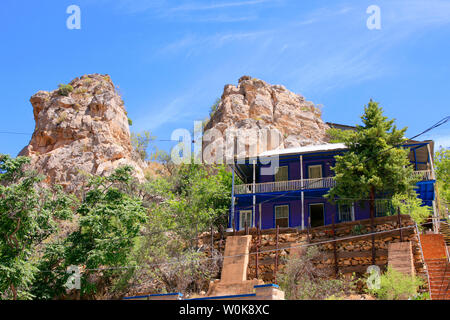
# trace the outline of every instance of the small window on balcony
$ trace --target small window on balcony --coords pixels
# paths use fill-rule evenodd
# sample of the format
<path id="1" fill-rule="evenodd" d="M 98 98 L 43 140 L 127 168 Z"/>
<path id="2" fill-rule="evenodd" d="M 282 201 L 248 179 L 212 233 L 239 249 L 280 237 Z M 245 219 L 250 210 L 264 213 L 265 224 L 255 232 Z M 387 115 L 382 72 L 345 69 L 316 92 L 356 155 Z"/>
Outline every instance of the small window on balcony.
<path id="1" fill-rule="evenodd" d="M 354 221 L 355 220 L 354 215 L 354 205 L 352 204 L 339 204 L 338 208 L 339 210 L 339 221 L 342 222 Z"/>
<path id="2" fill-rule="evenodd" d="M 381 217 L 385 216 L 390 215 L 393 213 L 394 213 L 394 209 L 392 205 L 391 201 L 387 200 L 375 200 L 375 216 L 377 217 Z"/>
<path id="3" fill-rule="evenodd" d="M 283 205 L 279 206 L 275 206 L 275 227 L 278 226 L 281 228 L 285 227 L 289 227 L 289 205 Z"/>
<path id="4" fill-rule="evenodd" d="M 241 230 L 245 229 L 246 226 L 250 228 L 251 226 L 252 228 L 252 210 L 241 210 L 239 214 L 239 229 Z"/>
<path id="5" fill-rule="evenodd" d="M 277 168 L 279 169 L 278 170 L 275 175 L 275 182 L 282 181 L 287 181 L 288 179 L 288 166 L 281 166 Z"/>
<path id="6" fill-rule="evenodd" d="M 308 166 L 308 178 L 311 179 L 322 178 L 322 165 L 310 165 L 312 166 Z"/>

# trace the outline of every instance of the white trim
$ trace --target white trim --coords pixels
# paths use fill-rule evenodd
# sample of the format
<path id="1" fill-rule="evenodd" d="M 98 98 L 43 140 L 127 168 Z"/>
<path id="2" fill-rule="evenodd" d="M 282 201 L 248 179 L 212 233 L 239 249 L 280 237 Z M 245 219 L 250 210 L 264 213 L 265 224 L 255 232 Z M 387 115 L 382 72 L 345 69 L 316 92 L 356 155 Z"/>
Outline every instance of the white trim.
<path id="1" fill-rule="evenodd" d="M 288 219 L 287 227 L 291 226 L 290 225 L 290 221 L 289 217 L 290 211 L 290 206 L 288 204 L 285 204 L 281 205 L 274 205 L 274 215 L 275 215 L 274 219 L 275 227 L 278 225 L 276 224 L 277 218 L 277 210 L 275 209 L 283 207 L 287 207 L 287 221 Z M 284 217 L 280 219 L 285 219 Z"/>
<path id="2" fill-rule="evenodd" d="M 284 166 L 279 166 L 277 167 L 277 171 L 274 175 L 274 182 L 278 182 L 287 181 L 289 180 L 289 166 L 287 165 L 282 165 Z M 287 175 L 286 180 L 278 180 L 276 179 L 277 175 L 279 172 L 281 168 L 286 168 L 287 172 L 286 171 Z"/>
<path id="3" fill-rule="evenodd" d="M 280 155 L 306 153 L 322 151 L 330 151 L 343 149 L 347 149 L 346 145 L 342 143 L 336 143 L 332 144 L 310 145 L 309 146 L 297 147 L 293 148 L 281 149 L 272 150 L 263 152 L 259 154 L 260 157 Z"/>
<path id="4" fill-rule="evenodd" d="M 308 165 L 308 178 L 311 179 L 318 179 L 323 178 L 323 176 L 322 165 L 320 164 L 316 165 Z M 312 178 L 311 175 L 311 173 L 310 169 L 315 168 L 316 168 L 319 167 L 320 169 L 320 177 L 316 177 Z"/>
<path id="5" fill-rule="evenodd" d="M 252 220 L 252 210 L 240 210 L 239 213 L 239 230 L 244 230 L 245 226 L 245 222 L 242 221 L 242 218 L 244 214 L 246 215 L 250 214 L 250 224 Z M 247 225 L 248 228 L 252 227 L 250 226 L 252 225 Z"/>

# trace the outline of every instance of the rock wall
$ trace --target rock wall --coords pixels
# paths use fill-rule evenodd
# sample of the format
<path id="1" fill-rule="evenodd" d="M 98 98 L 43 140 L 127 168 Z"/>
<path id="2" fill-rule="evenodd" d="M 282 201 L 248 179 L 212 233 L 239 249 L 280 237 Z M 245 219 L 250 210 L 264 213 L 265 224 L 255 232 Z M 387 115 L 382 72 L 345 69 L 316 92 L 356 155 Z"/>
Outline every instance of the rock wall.
<path id="1" fill-rule="evenodd" d="M 144 179 L 145 164 L 133 150 L 130 140 L 130 134 L 127 114 L 124 104 L 113 83 L 108 75 L 92 74 L 76 78 L 69 83 L 73 90 L 64 92 L 58 89 L 50 92 L 40 91 L 33 95 L 30 100 L 33 107 L 33 112 L 36 125 L 30 143 L 18 154 L 31 157 L 31 166 L 47 177 L 46 182 L 61 184 L 69 191 L 74 191 L 80 186 L 86 174 L 107 175 L 120 165 L 131 165 L 135 170 L 136 177 L 140 180 Z"/>
<path id="2" fill-rule="evenodd" d="M 344 275 L 359 274 L 364 274 L 368 266 L 372 264 L 372 244 L 371 235 L 365 235 L 370 232 L 370 219 L 336 224 L 336 236 L 338 240 L 336 244 L 338 267 L 338 271 Z M 334 249 L 332 231 L 331 226 L 324 226 L 301 231 L 293 228 L 280 229 L 278 250 L 278 271 L 281 271 L 290 255 L 299 253 L 299 246 L 316 243 L 319 249 L 323 254 L 324 259 L 316 263 L 316 268 L 327 268 L 332 276 L 335 270 Z M 276 251 L 270 251 L 276 249 L 276 235 L 275 230 L 262 230 L 260 240 L 258 238 L 255 228 L 248 230 L 252 237 L 247 279 L 256 279 L 256 246 L 260 241 L 258 259 L 258 278 L 267 283 L 274 283 L 274 275 Z M 397 216 L 375 218 L 376 231 L 380 233 L 375 236 L 376 263 L 382 270 L 386 268 L 388 263 L 388 247 L 390 243 L 400 242 L 400 234 L 398 230 L 390 231 L 398 228 Z M 402 227 L 406 227 L 402 232 L 404 241 L 411 241 L 414 264 L 416 274 L 426 278 L 421 251 L 414 223 L 408 215 L 401 215 Z M 214 238 L 215 249 L 223 253 L 223 244 L 220 233 L 215 233 Z M 200 240 L 200 244 L 211 248 L 211 235 L 204 235 Z M 224 233 L 224 238 L 234 233 Z M 238 231 L 237 235 L 244 234 L 244 231 Z"/>

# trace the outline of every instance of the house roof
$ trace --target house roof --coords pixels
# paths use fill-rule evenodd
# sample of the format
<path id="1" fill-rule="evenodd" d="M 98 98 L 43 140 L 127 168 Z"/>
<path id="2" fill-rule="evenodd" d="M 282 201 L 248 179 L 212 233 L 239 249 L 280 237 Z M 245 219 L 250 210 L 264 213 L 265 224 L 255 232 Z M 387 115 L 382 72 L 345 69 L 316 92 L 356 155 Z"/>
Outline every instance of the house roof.
<path id="1" fill-rule="evenodd" d="M 347 149 L 344 143 L 328 143 L 330 144 L 312 145 L 298 147 L 272 150 L 263 152 L 258 155 L 261 157 L 267 157 L 279 155 L 300 154 L 310 153 L 313 152 L 330 151 Z"/>

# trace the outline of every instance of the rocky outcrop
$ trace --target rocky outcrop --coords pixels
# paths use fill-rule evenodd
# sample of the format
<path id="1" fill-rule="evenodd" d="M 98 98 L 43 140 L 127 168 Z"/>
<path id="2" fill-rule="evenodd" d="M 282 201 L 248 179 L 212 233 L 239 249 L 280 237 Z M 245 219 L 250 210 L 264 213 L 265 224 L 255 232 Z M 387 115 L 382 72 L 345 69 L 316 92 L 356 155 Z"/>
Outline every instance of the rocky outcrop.
<path id="1" fill-rule="evenodd" d="M 279 148 L 287 148 L 315 144 L 322 144 L 328 141 L 326 130 L 330 127 L 321 120 L 321 111 L 312 102 L 306 101 L 304 97 L 287 90 L 283 85 L 271 85 L 261 80 L 244 76 L 239 79 L 238 86 L 226 85 L 223 94 L 216 110 L 205 127 L 205 131 L 211 129 L 218 129 L 224 137 L 229 130 L 243 130 L 248 129 L 253 130 L 278 129 L 280 137 L 280 145 L 269 145 L 264 149 L 259 148 L 258 152 Z M 221 139 L 212 138 L 204 143 L 204 149 L 211 143 L 224 143 Z M 250 140 L 247 144 L 252 144 L 255 142 Z"/>
<path id="2" fill-rule="evenodd" d="M 58 89 L 51 92 L 39 91 L 30 98 L 36 124 L 30 143 L 18 154 L 31 157 L 31 166 L 47 177 L 46 182 L 60 184 L 70 191 L 74 191 L 82 182 L 86 174 L 107 175 L 116 168 L 122 165 L 131 165 L 135 170 L 135 174 L 138 179 L 143 180 L 145 164 L 134 151 L 130 141 L 130 134 L 127 114 L 123 101 L 117 92 L 113 83 L 108 75 L 93 74 L 72 80 L 66 90 Z"/>

